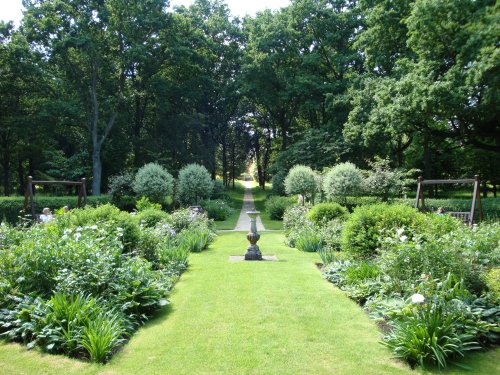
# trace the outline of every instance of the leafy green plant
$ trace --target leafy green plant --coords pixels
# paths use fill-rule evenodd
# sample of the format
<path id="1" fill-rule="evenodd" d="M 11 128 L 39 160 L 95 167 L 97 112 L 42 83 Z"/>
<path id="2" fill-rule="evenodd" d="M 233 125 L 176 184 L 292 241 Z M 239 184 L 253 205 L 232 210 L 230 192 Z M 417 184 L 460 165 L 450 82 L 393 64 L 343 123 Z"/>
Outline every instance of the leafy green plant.
<path id="1" fill-rule="evenodd" d="M 100 313 L 91 320 L 89 320 L 87 325 L 83 328 L 80 341 L 81 346 L 86 349 L 90 357 L 91 361 L 103 363 L 107 360 L 115 348 L 122 344 L 124 341 L 123 337 L 124 330 L 121 318 L 118 313 L 108 312 L 104 313 Z"/>
<path id="2" fill-rule="evenodd" d="M 302 165 L 296 165 L 292 168 L 291 168 L 285 180 L 285 190 L 288 195 L 295 194 L 300 194 L 305 198 L 303 200 L 313 198 L 317 190 L 316 176 L 313 170 L 309 167 Z"/>
<path id="3" fill-rule="evenodd" d="M 141 211 L 137 213 L 136 217 L 140 225 L 144 227 L 150 228 L 154 228 L 159 222 L 168 220 L 169 214 L 165 212 L 160 209 L 150 207 Z"/>
<path id="4" fill-rule="evenodd" d="M 499 302 L 500 304 L 500 267 L 496 267 L 491 269 L 486 272 L 485 279 L 486 285 L 491 296 L 493 300 Z"/>
<path id="5" fill-rule="evenodd" d="M 298 250 L 306 252 L 317 252 L 321 249 L 323 245 L 321 237 L 312 229 L 303 229 L 298 235 L 295 241 L 295 245 Z"/>
<path id="6" fill-rule="evenodd" d="M 171 174 L 164 168 L 160 165 L 155 163 L 149 163 L 139 169 L 135 177 L 133 185 L 133 189 L 138 195 L 146 197 L 152 202 L 163 204 L 167 196 L 172 195 L 174 184 L 174 180 Z"/>
<path id="7" fill-rule="evenodd" d="M 411 229 L 420 229 L 425 223 L 425 215 L 418 212 L 414 209 L 406 206 L 398 205 L 377 204 L 375 205 L 365 206 L 356 208 L 344 225 L 341 240 L 342 250 L 348 252 L 357 257 L 373 257 L 380 245 L 381 230 L 405 227 Z"/>
<path id="8" fill-rule="evenodd" d="M 161 210 L 162 208 L 161 204 L 151 202 L 149 198 L 144 196 L 143 195 L 136 203 L 136 207 L 139 212 L 152 209 L 155 210 Z"/>
<path id="9" fill-rule="evenodd" d="M 466 352 L 480 348 L 474 336 L 460 331 L 458 322 L 460 317 L 452 313 L 447 312 L 442 304 L 425 304 L 411 309 L 399 319 L 395 323 L 394 331 L 385 337 L 383 343 L 393 351 L 397 357 L 405 359 L 413 366 L 418 364 L 424 367 L 428 365 L 436 365 L 441 368 L 447 367 L 450 360 L 456 357 L 463 357 Z"/>
<path id="10" fill-rule="evenodd" d="M 288 207 L 292 206 L 293 202 L 290 198 L 277 196 L 272 196 L 267 199 L 265 204 L 266 210 L 272 220 L 282 220 L 284 213 Z"/>
<path id="11" fill-rule="evenodd" d="M 441 238 L 433 237 L 425 240 L 420 236 L 415 236 L 400 229 L 396 231 L 382 243 L 381 248 L 380 265 L 386 274 L 396 279 L 403 281 L 413 281 L 419 279 L 422 274 L 428 275 L 433 278 L 442 279 L 450 272 L 457 276 L 469 279 L 471 275 L 470 263 L 454 248 L 446 245 L 446 241 Z"/>
<path id="12" fill-rule="evenodd" d="M 325 175 L 323 182 L 323 189 L 327 198 L 331 200 L 339 197 L 344 204 L 348 195 L 355 196 L 360 194 L 362 186 L 362 175 L 360 170 L 352 163 L 346 162 L 347 163 L 342 163 L 335 166 Z"/>
<path id="13" fill-rule="evenodd" d="M 341 234 L 343 226 L 343 220 L 339 219 L 337 219 L 324 223 L 319 227 L 316 226 L 315 229 L 321 237 L 325 248 L 326 248 L 332 251 L 339 252 L 341 249 Z"/>
<path id="14" fill-rule="evenodd" d="M 110 190 L 108 191 L 112 198 L 111 202 L 122 209 L 132 210 L 135 203 L 135 193 L 132 187 L 133 185 L 134 177 L 132 173 L 128 172 L 124 172 L 120 174 L 110 177 L 108 185 Z"/>
<path id="15" fill-rule="evenodd" d="M 93 320 L 100 309 L 95 299 L 82 293 L 76 294 L 68 294 L 60 292 L 56 292 L 46 304 L 45 316 L 43 318 L 44 327 L 37 334 L 37 345 L 50 352 L 62 352 L 69 355 L 74 355 L 80 348 L 80 342 L 82 330 L 88 322 Z"/>
<path id="16" fill-rule="evenodd" d="M 319 203 L 311 208 L 307 215 L 307 219 L 317 225 L 325 224 L 335 219 L 341 219 L 345 218 L 348 214 L 347 210 L 343 207 L 337 203 Z"/>
<path id="17" fill-rule="evenodd" d="M 337 258 L 336 257 L 336 252 L 332 250 L 332 249 L 325 246 L 323 246 L 318 249 L 318 254 L 320 255 L 323 265 L 327 265 L 334 262 Z"/>
<path id="18" fill-rule="evenodd" d="M 210 174 L 204 166 L 197 164 L 189 164 L 181 169 L 179 172 L 178 181 L 178 198 L 182 203 L 191 205 L 198 204 L 200 199 L 207 198 L 211 195 L 213 188 L 213 183 L 211 179 Z"/>
<path id="19" fill-rule="evenodd" d="M 285 183 L 286 173 L 282 171 L 272 175 L 272 192 L 274 195 L 283 196 L 286 194 Z"/>
<path id="20" fill-rule="evenodd" d="M 224 221 L 234 211 L 225 201 L 221 200 L 203 200 L 199 203 L 209 217 L 207 218 L 217 221 Z"/>
<path id="21" fill-rule="evenodd" d="M 363 181 L 364 189 L 369 195 L 379 196 L 383 201 L 387 201 L 391 197 L 400 195 L 403 191 L 406 174 L 398 170 L 394 170 L 390 168 L 390 159 L 377 159 L 369 164 L 371 168 L 366 179 Z"/>
<path id="22" fill-rule="evenodd" d="M 181 232 L 177 237 L 177 241 L 180 247 L 185 250 L 189 252 L 200 252 L 206 248 L 210 242 L 209 234 L 205 230 L 199 229 L 192 229 L 190 230 Z"/>

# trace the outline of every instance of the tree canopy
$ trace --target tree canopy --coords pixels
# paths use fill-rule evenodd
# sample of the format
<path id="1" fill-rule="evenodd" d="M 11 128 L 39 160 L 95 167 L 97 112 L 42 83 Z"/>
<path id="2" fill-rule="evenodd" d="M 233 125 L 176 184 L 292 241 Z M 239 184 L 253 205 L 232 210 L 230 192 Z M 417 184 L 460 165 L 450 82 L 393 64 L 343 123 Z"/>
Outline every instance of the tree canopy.
<path id="1" fill-rule="evenodd" d="M 10 23 L 0 22 L 0 154 L 1 192 L 6 195 L 23 191 L 27 174 L 47 179 L 68 179 L 89 178 L 93 195 L 107 190 L 110 176 L 136 171 L 146 163 L 157 162 L 175 175 L 187 164 L 197 163 L 206 167 L 213 179 L 219 175 L 227 186 L 253 162 L 262 188 L 274 173 L 285 175 L 292 166 L 300 163 L 319 170 L 340 162 L 351 162 L 362 168 L 382 158 L 392 167 L 423 169 L 426 178 L 462 177 L 480 174 L 484 179 L 498 180 L 499 144 L 500 59 L 498 49 L 500 11 L 498 3 L 492 0 L 293 0 L 289 6 L 275 11 L 268 10 L 241 19 L 232 16 L 222 0 L 196 0 L 192 6 L 171 8 L 166 0 L 131 2 L 123 0 L 97 1 L 24 0 L 25 12 L 18 30 Z"/>

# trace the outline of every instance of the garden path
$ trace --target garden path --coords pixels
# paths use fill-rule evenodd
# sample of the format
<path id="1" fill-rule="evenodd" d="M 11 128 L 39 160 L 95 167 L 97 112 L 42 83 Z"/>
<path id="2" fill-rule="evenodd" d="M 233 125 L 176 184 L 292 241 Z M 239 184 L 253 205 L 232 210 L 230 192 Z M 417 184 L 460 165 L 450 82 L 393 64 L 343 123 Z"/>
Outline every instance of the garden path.
<path id="1" fill-rule="evenodd" d="M 378 343 L 380 334 L 376 326 L 360 308 L 340 291 L 322 278 L 315 263 L 321 261 L 317 254 L 299 252 L 284 245 L 284 238 L 282 232 L 264 232 L 259 244 L 263 252 L 277 256 L 280 261 L 229 262 L 229 255 L 244 254 L 248 242 L 242 232 L 219 232 L 216 242 L 207 251 L 190 255 L 190 266 L 174 289 L 169 310 L 142 328 L 103 370 L 102 374 L 290 374 L 377 374 L 412 374 L 411 370 L 405 365 L 392 359 L 389 351 Z"/>
<path id="2" fill-rule="evenodd" d="M 234 231 L 248 231 L 250 228 L 250 218 L 246 212 L 255 210 L 255 206 L 254 201 L 251 190 L 252 181 L 245 181 L 245 187 L 244 200 L 240 215 L 235 228 L 234 227 Z M 265 229 L 262 222 L 261 218 L 257 216 L 257 231 L 264 231 Z"/>

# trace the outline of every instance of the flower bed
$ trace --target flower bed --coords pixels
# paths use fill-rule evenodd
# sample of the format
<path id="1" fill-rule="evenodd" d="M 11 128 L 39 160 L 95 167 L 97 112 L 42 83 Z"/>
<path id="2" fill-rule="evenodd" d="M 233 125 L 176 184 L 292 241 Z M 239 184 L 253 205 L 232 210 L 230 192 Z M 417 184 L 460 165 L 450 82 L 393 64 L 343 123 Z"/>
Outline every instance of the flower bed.
<path id="1" fill-rule="evenodd" d="M 3 224 L 0 229 L 0 333 L 5 339 L 25 343 L 28 348 L 38 347 L 50 353 L 60 353 L 97 362 L 105 362 L 132 334 L 142 324 L 168 303 L 168 295 L 178 278 L 187 267 L 190 251 L 202 251 L 214 238 L 211 222 L 203 215 L 195 216 L 187 210 L 168 215 L 153 226 L 147 227 L 140 226 L 141 218 L 119 210 L 109 204 L 100 207 L 75 210 L 59 216 L 47 224 L 38 224 L 28 228 L 13 228 Z"/>

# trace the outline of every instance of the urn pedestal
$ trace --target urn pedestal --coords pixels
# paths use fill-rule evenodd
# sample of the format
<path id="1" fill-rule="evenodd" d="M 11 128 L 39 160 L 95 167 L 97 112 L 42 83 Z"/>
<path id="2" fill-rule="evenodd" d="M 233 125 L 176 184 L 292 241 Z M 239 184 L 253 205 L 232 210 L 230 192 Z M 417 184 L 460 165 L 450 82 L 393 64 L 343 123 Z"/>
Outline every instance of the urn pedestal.
<path id="1" fill-rule="evenodd" d="M 245 260 L 262 260 L 262 255 L 257 243 L 260 238 L 260 234 L 257 233 L 256 218 L 259 216 L 260 212 L 256 211 L 249 211 L 245 212 L 250 216 L 251 226 L 250 231 L 247 235 L 247 238 L 250 243 L 245 254 Z"/>

